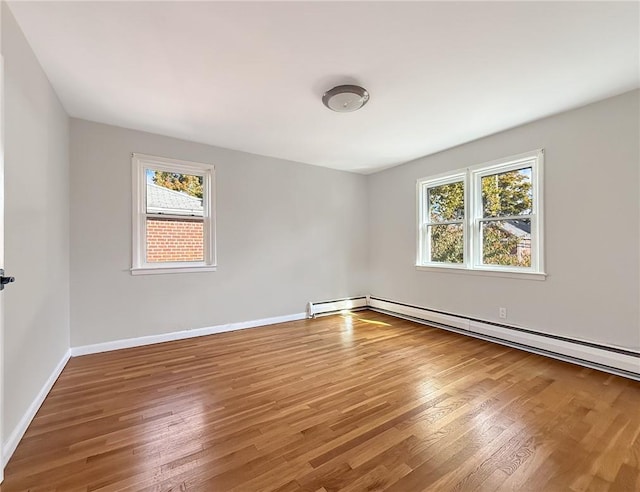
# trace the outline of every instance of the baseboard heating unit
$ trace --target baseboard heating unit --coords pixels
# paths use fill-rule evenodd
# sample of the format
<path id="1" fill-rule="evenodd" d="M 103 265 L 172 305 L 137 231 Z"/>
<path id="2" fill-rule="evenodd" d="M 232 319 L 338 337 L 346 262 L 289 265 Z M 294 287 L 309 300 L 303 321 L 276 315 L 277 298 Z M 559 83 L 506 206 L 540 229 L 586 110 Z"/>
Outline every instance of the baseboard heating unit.
<path id="1" fill-rule="evenodd" d="M 527 329 L 439 311 L 367 295 L 367 305 L 370 310 L 448 330 L 554 358 L 637 380 L 640 380 L 640 352 L 628 349 L 538 332 Z"/>
<path id="2" fill-rule="evenodd" d="M 310 319 L 320 315 L 326 315 L 338 313 L 342 311 L 355 311 L 365 309 L 367 309 L 367 296 L 359 296 L 342 299 L 316 302 L 309 302 L 307 305 L 307 315 Z"/>

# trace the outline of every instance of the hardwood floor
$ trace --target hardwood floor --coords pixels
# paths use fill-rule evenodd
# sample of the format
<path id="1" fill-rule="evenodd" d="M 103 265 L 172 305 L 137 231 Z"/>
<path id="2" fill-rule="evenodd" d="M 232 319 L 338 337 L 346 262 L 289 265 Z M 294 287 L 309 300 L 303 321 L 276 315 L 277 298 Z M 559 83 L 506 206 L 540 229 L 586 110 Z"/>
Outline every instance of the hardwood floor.
<path id="1" fill-rule="evenodd" d="M 384 490 L 400 492 L 498 490 L 565 491 L 640 491 L 640 383 L 365 310 L 351 315 L 327 317 L 71 359 L 8 464 L 2 492 L 22 490 L 99 491 L 361 491 Z"/>

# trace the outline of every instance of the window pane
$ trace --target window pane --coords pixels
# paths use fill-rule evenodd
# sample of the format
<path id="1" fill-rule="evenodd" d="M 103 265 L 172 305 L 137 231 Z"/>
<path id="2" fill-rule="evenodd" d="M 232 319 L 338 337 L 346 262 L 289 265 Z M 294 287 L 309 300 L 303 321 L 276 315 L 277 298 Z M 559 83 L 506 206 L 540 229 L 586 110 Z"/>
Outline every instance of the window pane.
<path id="1" fill-rule="evenodd" d="M 432 187 L 428 189 L 429 222 L 438 222 L 464 219 L 464 187 L 462 181 L 444 185 Z"/>
<path id="2" fill-rule="evenodd" d="M 147 218 L 146 224 L 147 248 L 147 263 L 168 262 L 181 262 L 204 261 L 204 240 L 203 221 L 196 219 L 181 219 Z"/>
<path id="3" fill-rule="evenodd" d="M 482 233 L 482 264 L 493 265 L 527 267 L 531 266 L 531 219 L 519 219 L 517 220 L 500 220 L 484 222 L 481 223 Z"/>
<path id="4" fill-rule="evenodd" d="M 430 244 L 431 250 L 430 261 L 434 262 L 453 263 L 463 263 L 464 259 L 464 236 L 462 224 L 451 224 L 447 225 L 438 225 L 428 226 L 428 231 L 430 235 Z"/>
<path id="5" fill-rule="evenodd" d="M 481 178 L 483 207 L 483 217 L 494 217 L 524 215 L 530 214 L 532 210 L 533 195 L 532 182 L 532 167 L 527 167 L 522 169 L 486 176 Z"/>
<path id="6" fill-rule="evenodd" d="M 203 176 L 168 172 L 146 169 L 146 213 L 194 216 L 203 216 Z"/>

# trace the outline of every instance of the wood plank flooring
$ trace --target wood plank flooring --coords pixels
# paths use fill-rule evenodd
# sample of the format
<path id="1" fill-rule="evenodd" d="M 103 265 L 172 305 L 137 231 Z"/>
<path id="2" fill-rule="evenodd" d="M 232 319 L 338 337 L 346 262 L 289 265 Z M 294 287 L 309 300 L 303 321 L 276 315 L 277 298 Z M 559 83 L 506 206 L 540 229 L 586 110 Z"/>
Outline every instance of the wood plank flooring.
<path id="1" fill-rule="evenodd" d="M 8 465 L 2 491 L 252 491 L 313 492 L 386 490 L 395 492 L 501 490 L 534 491 L 640 491 L 640 383 L 460 335 L 367 311 L 346 315 L 321 318 L 75 358 L 70 361 L 44 403 Z"/>

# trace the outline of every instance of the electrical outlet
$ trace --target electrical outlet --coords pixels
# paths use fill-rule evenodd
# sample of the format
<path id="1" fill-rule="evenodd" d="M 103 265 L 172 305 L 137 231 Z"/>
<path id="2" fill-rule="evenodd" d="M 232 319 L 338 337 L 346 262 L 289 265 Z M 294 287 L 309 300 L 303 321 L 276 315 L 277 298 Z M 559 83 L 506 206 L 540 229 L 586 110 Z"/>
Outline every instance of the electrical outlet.
<path id="1" fill-rule="evenodd" d="M 507 309 L 504 307 L 500 307 L 499 310 L 499 318 L 502 319 L 506 319 L 507 317 Z"/>

